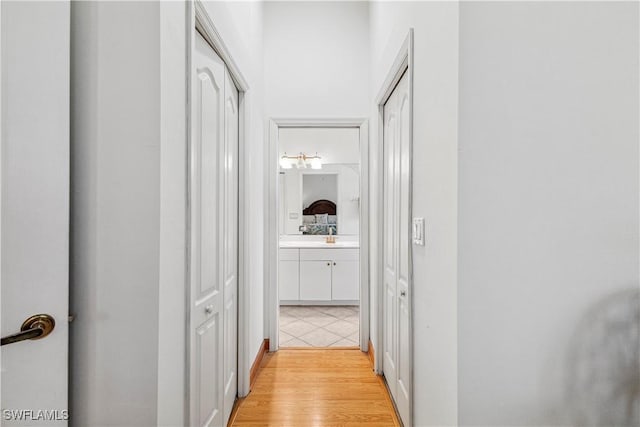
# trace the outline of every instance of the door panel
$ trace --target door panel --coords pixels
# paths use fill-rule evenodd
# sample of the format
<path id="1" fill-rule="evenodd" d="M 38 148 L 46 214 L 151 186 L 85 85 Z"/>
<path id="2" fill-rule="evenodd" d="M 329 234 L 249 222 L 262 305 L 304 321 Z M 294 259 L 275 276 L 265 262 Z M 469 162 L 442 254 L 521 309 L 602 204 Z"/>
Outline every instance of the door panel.
<path id="1" fill-rule="evenodd" d="M 396 86 L 384 107 L 383 115 L 384 133 L 384 229 L 384 287 L 385 297 L 383 303 L 383 372 L 393 399 L 396 403 L 400 415 L 405 423 L 410 424 L 410 401 L 411 379 L 410 358 L 411 354 L 409 281 L 410 277 L 410 199 L 410 118 L 407 74 L 405 73 Z"/>
<path id="2" fill-rule="evenodd" d="M 385 265 L 384 272 L 383 331 L 383 372 L 392 396 L 396 395 L 397 373 L 396 350 L 397 333 L 396 299 L 397 277 L 397 188 L 396 172 L 397 168 L 396 141 L 396 107 L 395 97 L 393 93 L 384 108 L 384 225 L 385 234 L 383 245 Z"/>
<path id="3" fill-rule="evenodd" d="M 326 301 L 331 300 L 331 261 L 300 261 L 300 300 L 311 300 Z"/>
<path id="4" fill-rule="evenodd" d="M 48 411 L 45 419 L 35 420 L 23 415 L 22 421 L 10 419 L 3 413 L 2 425 L 32 425 L 67 426 L 68 408 L 68 362 L 69 204 L 70 146 L 69 142 L 70 80 L 70 7 L 68 1 L 48 2 L 21 2 L 1 1 L 1 25 L 2 102 L 1 231 L 1 333 L 3 337 L 19 332 L 23 322 L 33 314 L 47 313 L 55 319 L 55 329 L 43 339 L 18 342 L 2 346 L 1 406 L 5 411 L 32 409 L 35 417 L 38 410 Z"/>
<path id="5" fill-rule="evenodd" d="M 394 398 L 396 394 L 397 374 L 396 351 L 396 341 L 397 337 L 396 332 L 396 307 L 395 284 L 385 282 L 384 314 L 383 331 L 384 346 L 383 367 L 383 372 L 392 396 Z"/>
<path id="6" fill-rule="evenodd" d="M 281 260 L 279 263 L 278 277 L 279 287 L 279 299 L 285 301 L 300 300 L 299 291 L 299 261 L 285 260 Z"/>
<path id="7" fill-rule="evenodd" d="M 348 261 L 334 260 L 332 268 L 332 279 L 331 284 L 332 290 L 331 294 L 332 300 L 359 300 L 359 261 Z"/>
<path id="8" fill-rule="evenodd" d="M 222 378 L 224 338 L 223 293 L 221 287 L 222 280 L 220 256 L 222 251 L 220 238 L 223 218 L 221 190 L 223 185 L 224 111 L 225 65 L 199 34 L 197 34 L 194 54 L 193 111 L 193 128 L 191 154 L 190 204 L 191 208 L 191 242 L 190 249 L 191 271 L 191 323 L 192 327 L 191 362 L 191 424 L 199 426 L 221 426 L 225 423 L 223 419 Z"/>
<path id="9" fill-rule="evenodd" d="M 410 409 L 410 398 L 409 391 L 411 387 L 410 364 L 411 354 L 409 331 L 410 314 L 409 275 L 409 253 L 411 242 L 409 238 L 411 227 L 411 221 L 409 209 L 410 182 L 409 165 L 411 150 L 409 135 L 409 88 L 406 73 L 395 89 L 398 95 L 398 135 L 397 140 L 398 148 L 398 201 L 398 285 L 397 289 L 398 295 L 397 307 L 398 319 L 398 352 L 397 357 L 398 367 L 398 385 L 396 397 L 396 405 L 403 420 L 409 422 Z"/>
<path id="10" fill-rule="evenodd" d="M 219 345 L 219 315 L 217 314 L 206 320 L 204 324 L 197 328 L 196 333 L 196 353 L 197 357 L 196 372 L 198 407 L 197 411 L 198 417 L 197 425 L 211 425 L 216 418 L 220 418 L 219 409 L 219 393 L 218 389 L 219 379 L 219 364 L 218 353 L 215 347 Z"/>
<path id="11" fill-rule="evenodd" d="M 402 97 L 399 101 L 398 114 L 399 123 L 397 128 L 398 134 L 397 144 L 398 156 L 398 200 L 398 237 L 399 241 L 398 248 L 398 262 L 399 272 L 398 279 L 404 283 L 408 283 L 409 277 L 409 250 L 410 246 L 409 233 L 410 228 L 409 197 L 410 192 L 409 183 L 409 163 L 410 159 L 409 132 L 409 118 L 408 97 L 406 85 L 406 79 L 402 79 L 396 89 Z"/>
<path id="12" fill-rule="evenodd" d="M 399 412 L 404 420 L 408 420 L 410 408 L 409 404 L 410 400 L 411 376 L 411 372 L 409 362 L 410 347 L 409 324 L 409 309 L 407 297 L 399 297 L 398 314 L 398 354 L 397 379 L 396 402 Z M 406 287 L 401 285 L 401 292 L 406 291 Z"/>
<path id="13" fill-rule="evenodd" d="M 396 191 L 394 178 L 395 174 L 395 155 L 394 151 L 395 147 L 395 123 L 396 123 L 394 111 L 392 111 L 388 102 L 385 108 L 385 120 L 384 163 L 385 167 L 384 174 L 384 205 L 385 209 L 384 220 L 385 239 L 384 240 L 384 251 L 385 267 L 389 274 L 395 277 L 396 271 L 396 249 L 394 237 L 395 235 L 395 223 L 396 219 L 395 210 L 397 205 L 396 198 Z"/>
<path id="14" fill-rule="evenodd" d="M 220 136 L 220 124 L 208 118 L 220 116 L 220 100 L 223 96 L 219 81 L 220 76 L 215 77 L 212 70 L 205 68 L 199 73 L 199 93 L 201 97 L 200 107 L 201 111 L 199 119 L 201 126 L 201 140 L 194 153 L 200 163 L 201 182 L 198 188 L 198 196 L 193 199 L 198 201 L 199 214 L 197 223 L 193 224 L 200 232 L 199 256 L 195 258 L 200 276 L 199 281 L 199 299 L 220 293 L 220 282 L 217 276 L 218 245 L 219 225 L 217 220 L 219 216 L 218 190 L 215 183 L 219 182 L 218 162 L 220 157 L 219 146 L 216 142 Z"/>
<path id="15" fill-rule="evenodd" d="M 224 420 L 229 419 L 237 393 L 237 333 L 238 281 L 238 92 L 227 71 L 225 75 L 225 114 L 224 179 L 224 200 L 225 204 L 224 227 L 224 249 L 223 253 L 224 263 L 224 318 L 224 344 L 225 348 L 224 369 Z"/>
<path id="16" fill-rule="evenodd" d="M 398 175 L 399 204 L 398 209 L 398 238 L 399 244 L 398 249 L 398 306 L 397 310 L 398 316 L 398 342 L 397 369 L 398 381 L 396 399 L 398 410 L 403 419 L 408 422 L 410 413 L 410 389 L 411 385 L 410 368 L 410 344 L 409 327 L 410 323 L 409 288 L 410 266 L 410 234 L 411 224 L 409 208 L 410 184 L 410 134 L 408 84 L 406 73 L 396 88 L 398 95 L 398 164 L 399 168 Z"/>

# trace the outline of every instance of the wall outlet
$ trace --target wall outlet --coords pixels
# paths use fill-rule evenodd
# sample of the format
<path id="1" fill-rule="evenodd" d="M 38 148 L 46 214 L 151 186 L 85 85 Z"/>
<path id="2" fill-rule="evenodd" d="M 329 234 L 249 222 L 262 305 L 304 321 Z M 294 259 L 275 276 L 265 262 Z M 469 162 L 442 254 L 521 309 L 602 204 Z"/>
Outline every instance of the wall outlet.
<path id="1" fill-rule="evenodd" d="M 413 243 L 417 245 L 424 246 L 425 244 L 425 228 L 424 224 L 425 224 L 424 218 L 413 218 L 412 225 L 412 233 Z"/>

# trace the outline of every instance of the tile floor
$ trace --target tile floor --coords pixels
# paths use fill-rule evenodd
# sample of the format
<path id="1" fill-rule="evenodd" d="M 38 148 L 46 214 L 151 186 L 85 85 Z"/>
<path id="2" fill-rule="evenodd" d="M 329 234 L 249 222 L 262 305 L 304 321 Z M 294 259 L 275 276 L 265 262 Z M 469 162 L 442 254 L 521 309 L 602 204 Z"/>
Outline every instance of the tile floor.
<path id="1" fill-rule="evenodd" d="M 359 346 L 359 306 L 280 306 L 280 327 L 279 346 L 284 347 L 336 347 Z"/>

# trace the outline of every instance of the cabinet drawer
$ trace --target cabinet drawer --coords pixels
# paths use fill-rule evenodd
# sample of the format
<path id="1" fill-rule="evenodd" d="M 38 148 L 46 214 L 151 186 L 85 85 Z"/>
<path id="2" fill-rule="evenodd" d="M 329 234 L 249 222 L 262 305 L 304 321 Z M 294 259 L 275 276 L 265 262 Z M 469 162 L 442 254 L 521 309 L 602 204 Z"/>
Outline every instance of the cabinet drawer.
<path id="1" fill-rule="evenodd" d="M 299 259 L 299 249 L 295 248 L 296 249 L 288 248 L 283 248 L 279 249 L 279 260 L 282 261 L 298 261 Z"/>
<path id="2" fill-rule="evenodd" d="M 359 261 L 359 249 L 351 248 L 320 248 L 316 249 L 300 249 L 300 260 L 334 260 L 355 261 Z"/>

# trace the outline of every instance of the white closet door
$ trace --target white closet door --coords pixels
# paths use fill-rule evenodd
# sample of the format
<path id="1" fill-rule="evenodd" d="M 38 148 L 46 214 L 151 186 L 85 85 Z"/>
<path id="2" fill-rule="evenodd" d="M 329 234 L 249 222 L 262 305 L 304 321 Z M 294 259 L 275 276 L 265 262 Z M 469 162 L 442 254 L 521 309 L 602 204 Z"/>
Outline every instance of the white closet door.
<path id="1" fill-rule="evenodd" d="M 398 246 L 397 231 L 397 208 L 398 204 L 397 177 L 397 130 L 396 91 L 390 97 L 384 107 L 384 236 L 383 244 L 384 274 L 383 326 L 383 372 L 392 395 L 395 399 L 396 394 L 397 376 L 397 277 L 398 272 L 397 259 Z"/>
<path id="2" fill-rule="evenodd" d="M 383 372 L 401 417 L 406 424 L 410 423 L 410 394 L 411 386 L 409 325 L 410 325 L 409 283 L 410 273 L 410 242 L 409 238 L 410 222 L 409 202 L 410 188 L 410 158 L 408 77 L 406 72 L 392 93 L 384 107 L 384 240 L 383 248 L 384 264 L 383 337 Z"/>
<path id="3" fill-rule="evenodd" d="M 238 296 L 238 155 L 239 116 L 238 111 L 238 92 L 227 70 L 225 76 L 225 135 L 223 175 L 224 212 L 223 229 L 224 242 L 223 255 L 224 311 L 224 417 L 225 424 L 231 413 L 237 393 L 237 318 Z"/>
<path id="4" fill-rule="evenodd" d="M 190 320 L 191 329 L 190 358 L 190 426 L 225 426 L 236 395 L 237 383 L 237 283 L 238 123 L 238 92 L 228 78 L 224 63 L 200 35 L 196 34 L 195 46 L 193 58 L 192 129 L 190 192 L 191 223 L 190 262 L 191 303 Z"/>
<path id="5" fill-rule="evenodd" d="M 409 210 L 410 182 L 410 134 L 408 83 L 407 73 L 406 72 L 394 91 L 398 94 L 398 110 L 397 141 L 399 158 L 397 162 L 399 169 L 397 174 L 399 195 L 398 202 L 398 248 L 397 317 L 398 335 L 397 344 L 398 348 L 397 359 L 397 390 L 396 403 L 399 412 L 405 423 L 409 424 L 410 406 L 411 374 L 410 365 L 410 316 L 409 293 L 410 267 L 410 214 Z"/>

